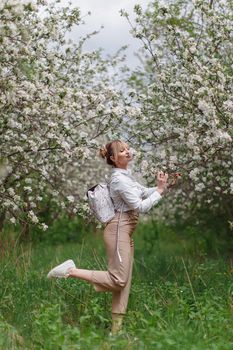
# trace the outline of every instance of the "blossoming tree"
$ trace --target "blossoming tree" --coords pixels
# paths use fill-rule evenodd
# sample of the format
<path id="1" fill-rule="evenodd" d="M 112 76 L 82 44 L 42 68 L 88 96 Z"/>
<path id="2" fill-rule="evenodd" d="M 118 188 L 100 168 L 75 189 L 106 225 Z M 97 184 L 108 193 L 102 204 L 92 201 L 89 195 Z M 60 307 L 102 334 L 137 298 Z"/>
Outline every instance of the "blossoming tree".
<path id="1" fill-rule="evenodd" d="M 161 1 L 154 1 L 144 13 L 140 6 L 135 6 L 136 19 L 134 24 L 126 12 L 122 10 L 122 15 L 126 17 L 130 23 L 132 35 L 142 41 L 142 47 L 140 57 L 145 67 L 138 69 L 128 77 L 128 84 L 131 88 L 131 96 L 143 111 L 133 123 L 129 122 L 128 128 L 130 137 L 136 146 L 141 148 L 142 169 L 149 181 L 156 168 L 162 168 L 169 172 L 179 171 L 183 174 L 182 183 L 163 202 L 162 213 L 169 212 L 170 219 L 175 212 L 184 217 L 192 215 L 199 208 L 209 207 L 214 215 L 222 213 L 228 220 L 233 221 L 233 169 L 232 165 L 233 143 L 233 67 L 232 63 L 233 51 L 233 12 L 232 1 L 228 0 L 213 1 L 195 0 L 185 1 L 173 0 L 166 5 Z"/>
<path id="2" fill-rule="evenodd" d="M 102 136 L 119 125 L 125 110 L 120 94 L 113 89 L 109 81 L 108 67 L 117 63 L 117 56 L 113 61 L 101 58 L 100 50 L 84 53 L 82 49 L 83 44 L 88 37 L 80 38 L 78 44 L 71 41 L 67 35 L 74 25 L 79 25 L 82 20 L 79 9 L 70 7 L 59 7 L 59 1 L 47 2 L 43 0 L 31 1 L 1 1 L 0 8 L 0 107 L 1 111 L 0 126 L 0 192 L 1 206 L 0 210 L 1 226 L 6 218 L 13 223 L 19 223 L 27 228 L 28 223 L 39 224 L 42 229 L 46 229 L 47 225 L 39 220 L 40 213 L 51 209 L 54 216 L 62 209 L 68 209 L 71 213 L 82 212 L 85 206 L 83 196 L 88 184 L 94 184 L 102 166 L 92 162 Z M 88 168 L 92 163 L 92 169 Z"/>

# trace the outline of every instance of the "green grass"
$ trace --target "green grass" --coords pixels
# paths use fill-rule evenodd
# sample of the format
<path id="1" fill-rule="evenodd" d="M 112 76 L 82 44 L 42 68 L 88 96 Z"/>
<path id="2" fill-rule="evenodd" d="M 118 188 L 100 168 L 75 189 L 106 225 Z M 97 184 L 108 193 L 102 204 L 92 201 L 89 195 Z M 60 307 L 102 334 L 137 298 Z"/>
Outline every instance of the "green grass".
<path id="1" fill-rule="evenodd" d="M 132 288 L 123 333 L 114 337 L 109 337 L 111 318 L 111 295 L 107 293 L 96 293 L 91 285 L 85 282 L 71 279 L 67 280 L 48 281 L 45 277 L 49 269 L 56 264 L 68 258 L 72 258 L 78 266 L 91 269 L 105 269 L 104 249 L 101 236 L 89 234 L 79 243 L 65 243 L 61 245 L 53 245 L 46 243 L 18 246 L 12 241 L 5 250 L 1 249 L 0 300 L 0 350 L 24 349 L 67 350 L 79 349 L 88 350 L 128 349 L 201 350 L 228 350 L 233 348 L 233 284 L 229 261 L 216 247 L 218 241 L 211 237 L 215 244 L 210 255 L 208 239 L 204 239 L 202 233 L 190 235 L 188 239 L 158 225 L 148 223 L 140 225 L 134 235 L 135 245 L 135 258 Z"/>

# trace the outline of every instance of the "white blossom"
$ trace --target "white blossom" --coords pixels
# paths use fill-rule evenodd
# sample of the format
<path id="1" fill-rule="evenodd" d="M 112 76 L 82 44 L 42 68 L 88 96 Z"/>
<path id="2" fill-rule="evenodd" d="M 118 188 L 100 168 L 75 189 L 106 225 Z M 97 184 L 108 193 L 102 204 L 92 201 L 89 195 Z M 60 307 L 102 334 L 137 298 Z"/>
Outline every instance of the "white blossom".
<path id="1" fill-rule="evenodd" d="M 43 231 L 45 231 L 49 228 L 48 227 L 45 223 L 41 223 L 41 227 Z"/>
<path id="2" fill-rule="evenodd" d="M 32 191 L 32 187 L 28 186 L 25 186 L 23 187 L 24 191 L 25 191 L 29 193 L 33 192 Z"/>
<path id="3" fill-rule="evenodd" d="M 74 196 L 70 195 L 71 196 L 67 196 L 68 201 L 72 203 L 75 201 L 75 200 Z"/>
<path id="4" fill-rule="evenodd" d="M 31 209 L 28 213 L 28 216 L 31 222 L 36 224 L 37 222 L 38 224 L 39 220 L 38 218 L 32 210 Z"/>
<path id="5" fill-rule="evenodd" d="M 10 222 L 14 224 L 16 223 L 16 221 L 15 217 L 11 217 L 13 218 L 10 218 Z"/>

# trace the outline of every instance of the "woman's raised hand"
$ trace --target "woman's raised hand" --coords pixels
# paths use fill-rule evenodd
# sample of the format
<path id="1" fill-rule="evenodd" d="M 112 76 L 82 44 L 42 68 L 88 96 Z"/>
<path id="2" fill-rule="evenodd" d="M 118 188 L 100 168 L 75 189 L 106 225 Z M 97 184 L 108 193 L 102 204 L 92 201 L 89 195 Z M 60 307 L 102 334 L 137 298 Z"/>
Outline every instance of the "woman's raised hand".
<path id="1" fill-rule="evenodd" d="M 161 195 L 163 192 L 167 187 L 168 174 L 163 172 L 164 171 L 159 171 L 157 174 L 157 190 Z"/>

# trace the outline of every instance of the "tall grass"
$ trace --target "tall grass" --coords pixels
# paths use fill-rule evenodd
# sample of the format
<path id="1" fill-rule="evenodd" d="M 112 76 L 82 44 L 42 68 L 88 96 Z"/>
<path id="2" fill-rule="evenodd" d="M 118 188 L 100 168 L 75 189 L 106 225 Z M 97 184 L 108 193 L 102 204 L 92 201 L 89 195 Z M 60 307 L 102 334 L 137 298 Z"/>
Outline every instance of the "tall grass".
<path id="1" fill-rule="evenodd" d="M 232 274 L 228 258 L 222 250 L 214 248 L 210 253 L 210 247 L 205 241 L 201 232 L 193 234 L 189 239 L 152 222 L 145 224 L 140 224 L 134 236 L 135 246 L 135 256 L 133 282 L 123 333 L 115 337 L 109 336 L 111 319 L 111 295 L 107 293 L 96 293 L 89 283 L 73 279 L 50 281 L 46 279 L 46 274 L 52 266 L 68 258 L 72 258 L 79 267 L 94 269 L 105 268 L 104 248 L 101 235 L 86 234 L 79 243 L 68 243 L 53 245 L 46 242 L 42 243 L 19 245 L 13 241 L 7 244 L 1 255 L 0 292 L 0 350 L 25 349 L 65 350 L 80 349 L 86 350 L 102 349 L 151 349 L 180 350 L 233 349 L 233 322 L 233 291 Z"/>

